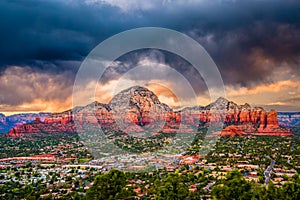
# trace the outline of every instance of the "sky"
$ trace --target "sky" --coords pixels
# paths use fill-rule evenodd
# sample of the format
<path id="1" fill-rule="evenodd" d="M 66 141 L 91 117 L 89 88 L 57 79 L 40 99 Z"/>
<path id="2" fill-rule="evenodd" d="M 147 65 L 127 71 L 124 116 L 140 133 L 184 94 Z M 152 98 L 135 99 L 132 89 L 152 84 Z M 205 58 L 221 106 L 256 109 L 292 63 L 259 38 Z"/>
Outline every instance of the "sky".
<path id="1" fill-rule="evenodd" d="M 153 0 L 149 1 L 131 0 L 53 0 L 33 1 L 5 0 L 0 2 L 0 112 L 8 115 L 21 112 L 58 112 L 72 107 L 72 93 L 75 77 L 82 62 L 92 49 L 108 38 L 123 31 L 144 27 L 162 27 L 178 31 L 191 37 L 204 47 L 216 64 L 220 72 L 225 86 L 227 99 L 234 101 L 240 104 L 248 103 L 254 106 L 263 106 L 267 109 L 274 108 L 279 111 L 300 111 L 300 2 L 296 0 L 253 0 Z M 198 105 L 207 105 L 210 101 L 210 97 L 203 79 L 186 60 L 175 54 L 154 49 L 145 49 L 127 53 L 110 65 L 99 83 L 90 83 L 97 84 L 97 100 L 106 103 L 112 98 L 115 88 L 126 73 L 138 65 L 146 65 L 158 69 L 159 66 L 172 67 L 185 77 L 191 84 L 197 96 Z M 171 84 L 176 84 L 176 80 L 171 79 L 163 85 L 149 82 L 146 86 L 157 94 L 161 101 L 175 107 L 178 106 L 178 99 L 170 89 Z M 128 75 L 126 80 L 134 84 L 138 82 L 136 76 Z M 181 106 L 189 105 L 187 101 L 181 102 Z"/>

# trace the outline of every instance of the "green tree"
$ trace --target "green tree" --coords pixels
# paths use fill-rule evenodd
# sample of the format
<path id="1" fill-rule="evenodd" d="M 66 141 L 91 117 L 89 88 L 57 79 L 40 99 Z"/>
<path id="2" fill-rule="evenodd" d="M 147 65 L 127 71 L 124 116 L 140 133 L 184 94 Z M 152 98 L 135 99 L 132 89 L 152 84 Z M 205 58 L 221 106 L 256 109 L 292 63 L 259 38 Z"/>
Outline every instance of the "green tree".
<path id="1" fill-rule="evenodd" d="M 266 192 L 262 195 L 263 199 L 283 199 L 282 196 L 282 192 L 280 188 L 276 187 L 275 186 L 272 182 L 273 181 L 270 181 L 267 187 Z"/>
<path id="2" fill-rule="evenodd" d="M 223 186 L 219 185 L 213 187 L 212 194 L 213 199 L 224 200 L 230 199 L 234 200 L 241 199 L 251 199 L 251 198 L 253 194 L 253 190 L 252 183 L 246 181 L 238 170 L 234 170 L 232 171 L 226 175 L 226 179 L 223 180 Z"/>
<path id="3" fill-rule="evenodd" d="M 132 190 L 125 188 L 127 181 L 125 174 L 123 172 L 116 170 L 111 170 L 109 173 L 96 176 L 94 182 L 93 186 L 87 191 L 87 195 L 86 196 L 88 200 L 92 199 L 95 200 L 107 200 L 118 199 L 122 198 L 129 197 L 135 194 Z"/>
<path id="4" fill-rule="evenodd" d="M 291 182 L 293 183 L 288 183 L 284 184 L 282 190 L 283 190 L 284 198 L 284 199 L 289 200 L 300 199 L 300 184 L 298 183 L 297 183 Z"/>
<path id="5" fill-rule="evenodd" d="M 182 176 L 176 173 L 171 173 L 167 175 L 167 176 L 160 180 L 157 179 L 154 183 L 154 187 L 151 192 L 152 194 L 156 196 L 156 199 L 159 199 L 174 200 L 184 199 L 189 196 L 188 187 L 184 182 Z"/>

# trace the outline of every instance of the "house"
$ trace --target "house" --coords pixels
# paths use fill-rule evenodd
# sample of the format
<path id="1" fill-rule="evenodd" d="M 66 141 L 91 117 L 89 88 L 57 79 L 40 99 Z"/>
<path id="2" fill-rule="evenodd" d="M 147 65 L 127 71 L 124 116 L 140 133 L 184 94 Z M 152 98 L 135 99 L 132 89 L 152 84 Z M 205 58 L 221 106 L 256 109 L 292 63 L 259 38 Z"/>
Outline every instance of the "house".
<path id="1" fill-rule="evenodd" d="M 251 171 L 253 172 L 249 172 L 248 175 L 252 177 L 257 177 L 258 175 L 257 171 Z"/>

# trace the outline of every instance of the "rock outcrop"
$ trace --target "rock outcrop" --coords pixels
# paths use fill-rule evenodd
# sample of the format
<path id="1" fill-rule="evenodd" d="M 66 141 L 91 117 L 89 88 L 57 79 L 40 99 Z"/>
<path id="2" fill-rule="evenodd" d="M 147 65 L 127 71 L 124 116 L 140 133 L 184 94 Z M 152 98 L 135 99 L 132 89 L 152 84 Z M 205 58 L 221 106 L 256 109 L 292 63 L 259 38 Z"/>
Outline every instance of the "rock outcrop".
<path id="1" fill-rule="evenodd" d="M 183 121 L 189 124 L 197 125 L 198 121 L 201 126 L 205 126 L 209 122 L 223 122 L 227 127 L 221 131 L 221 136 L 239 136 L 252 134 L 255 135 L 286 136 L 292 135 L 289 129 L 284 128 L 280 128 L 278 124 L 277 113 L 275 110 L 271 110 L 268 112 L 261 107 L 257 107 L 251 108 L 250 104 L 238 105 L 231 101 L 229 101 L 223 98 L 219 98 L 217 101 L 204 107 L 196 107 L 184 109 L 182 113 L 182 117 Z"/>
<path id="2" fill-rule="evenodd" d="M 86 125 L 101 126 L 109 126 L 116 123 L 120 130 L 130 132 L 134 130 L 136 132 L 143 132 L 145 127 L 163 127 L 163 130 L 156 130 L 164 132 L 174 132 L 180 125 L 183 132 L 191 132 L 196 127 L 205 127 L 212 123 L 224 122 L 226 128 L 220 132 L 221 136 L 242 136 L 251 134 L 256 135 L 273 135 L 286 136 L 291 135 L 290 130 L 278 127 L 277 112 L 274 110 L 267 111 L 260 107 L 251 107 L 249 104 L 239 105 L 224 98 L 219 98 L 214 102 L 206 106 L 201 106 L 186 108 L 177 112 L 173 111 L 169 106 L 160 102 L 157 96 L 149 90 L 143 87 L 135 86 L 119 93 L 107 104 L 96 102 L 90 104 L 82 107 L 78 107 L 61 113 L 53 113 L 46 116 L 35 116 L 36 119 L 30 123 L 20 125 L 11 129 L 6 136 L 15 137 L 19 137 L 27 134 L 40 133 L 49 133 L 53 134 L 61 132 L 74 132 Z M 7 122 L 0 115 L 0 123 Z"/>
<path id="3" fill-rule="evenodd" d="M 26 124 L 22 124 L 13 128 L 6 133 L 6 136 L 15 138 L 16 137 L 30 137 L 34 135 L 47 134 L 59 134 L 69 132 L 76 132 L 76 129 L 74 123 L 66 122 L 65 119 L 57 117 L 53 118 L 53 117 L 46 118 L 43 123 L 38 116 L 33 122 Z"/>
<path id="4" fill-rule="evenodd" d="M 39 117 L 41 121 L 44 121 L 45 118 L 51 115 L 50 113 L 24 113 L 20 114 L 16 114 L 9 116 L 5 116 L 4 114 L 0 114 L 0 133 L 5 133 L 9 131 L 11 129 L 20 125 L 29 123 L 33 121 L 38 117 Z"/>
<path id="5" fill-rule="evenodd" d="M 112 110 L 113 117 L 117 120 L 122 120 L 123 123 L 133 123 L 142 126 L 161 120 L 165 120 L 167 118 L 175 118 L 174 114 L 170 111 L 173 111 L 165 104 L 161 103 L 156 95 L 151 91 L 145 88 L 137 86 L 134 86 L 115 95 L 113 99 L 110 101 L 109 106 Z"/>
<path id="6" fill-rule="evenodd" d="M 248 134 L 243 130 L 242 126 L 235 126 L 231 125 L 227 127 L 221 131 L 221 136 L 243 136 Z"/>

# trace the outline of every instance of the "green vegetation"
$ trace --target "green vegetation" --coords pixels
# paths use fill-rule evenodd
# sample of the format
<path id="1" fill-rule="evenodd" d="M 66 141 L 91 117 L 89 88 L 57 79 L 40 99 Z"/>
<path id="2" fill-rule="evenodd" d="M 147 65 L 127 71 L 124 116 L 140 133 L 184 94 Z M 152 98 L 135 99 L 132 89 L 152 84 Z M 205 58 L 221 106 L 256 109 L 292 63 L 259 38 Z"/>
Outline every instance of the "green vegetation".
<path id="1" fill-rule="evenodd" d="M 17 157 L 23 157 L 32 155 L 45 154 L 52 154 L 57 156 L 61 158 L 64 157 L 73 157 L 79 159 L 86 159 L 86 155 L 90 153 L 86 149 L 83 144 L 80 140 L 78 135 L 73 133 L 66 134 L 54 134 L 38 135 L 34 135 L 30 138 L 13 138 L 5 137 L 4 135 L 0 135 L 0 158 Z"/>
<path id="2" fill-rule="evenodd" d="M 119 165 L 110 164 L 112 170 L 106 165 L 101 169 L 76 165 L 69 167 L 65 165 L 66 163 L 57 161 L 46 165 L 36 161 L 32 162 L 28 161 L 17 163 L 0 163 L 0 199 L 101 199 L 205 199 L 209 198 L 216 199 L 257 199 L 261 200 L 268 199 L 300 199 L 300 182 L 299 178 L 300 154 L 300 137 L 223 137 L 218 140 L 216 145 L 207 156 L 190 165 L 174 163 L 165 165 L 164 169 L 156 169 L 153 165 L 154 172 L 123 172 L 115 170 Z M 27 156 L 37 154 L 52 154 L 62 160 L 66 158 L 73 158 L 73 163 L 88 164 L 91 158 L 90 154 L 77 135 L 65 134 L 60 136 L 38 137 L 23 139 L 15 139 L 0 137 L 0 157 Z M 122 141 L 120 135 L 111 138 L 120 145 L 127 144 L 138 152 L 149 151 L 159 143 L 164 145 L 163 141 L 175 138 L 173 134 L 160 134 L 150 143 L 141 141 L 128 137 Z M 200 130 L 184 155 L 197 155 L 204 139 L 203 134 Z M 265 156 L 266 154 L 276 161 L 274 167 L 280 170 L 271 172 L 271 180 L 268 185 L 264 185 L 265 181 L 264 172 L 271 162 Z M 254 165 L 249 168 L 237 166 L 241 164 Z M 249 173 L 257 173 L 251 177 Z"/>
<path id="3" fill-rule="evenodd" d="M 223 165 L 224 163 L 232 165 L 243 162 L 246 163 L 261 165 L 268 165 L 270 160 L 265 158 L 265 155 L 270 155 L 274 159 L 276 159 L 276 167 L 294 168 L 300 165 L 300 137 L 297 136 L 293 137 L 271 137 L 263 136 L 255 137 L 224 137 L 220 138 L 213 150 L 206 157 L 209 163 L 215 163 L 219 165 Z M 199 149 L 198 144 L 193 148 Z"/>
<path id="4" fill-rule="evenodd" d="M 94 182 L 93 186 L 87 191 L 86 199 L 109 200 L 120 199 L 128 197 L 135 196 L 135 193 L 132 188 L 125 187 L 128 181 L 126 176 L 123 172 L 115 170 L 111 170 L 109 173 L 96 176 Z"/>
<path id="5" fill-rule="evenodd" d="M 253 182 L 247 182 L 239 171 L 235 170 L 226 175 L 226 179 L 222 180 L 219 185 L 213 186 L 212 195 L 213 199 L 224 200 L 230 199 L 235 200 L 249 199 L 254 200 L 265 200 L 276 199 L 281 200 L 279 199 L 286 200 L 296 200 L 300 199 L 300 180 L 298 175 L 295 179 L 294 182 L 290 182 L 286 183 L 281 187 L 277 187 L 271 182 L 266 186 L 262 185 L 261 187 Z"/>

